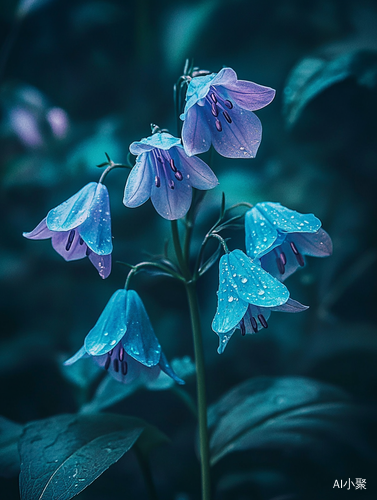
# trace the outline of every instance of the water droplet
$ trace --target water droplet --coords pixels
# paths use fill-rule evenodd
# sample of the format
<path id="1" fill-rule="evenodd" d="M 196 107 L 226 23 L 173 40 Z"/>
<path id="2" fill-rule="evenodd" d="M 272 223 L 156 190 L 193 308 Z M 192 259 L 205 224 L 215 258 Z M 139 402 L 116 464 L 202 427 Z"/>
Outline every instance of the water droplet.
<path id="1" fill-rule="evenodd" d="M 110 345 L 115 345 L 116 344 L 116 340 L 112 340 L 110 343 Z"/>
<path id="2" fill-rule="evenodd" d="M 264 293 L 264 290 L 260 289 L 258 292 L 258 295 L 264 295 L 265 291 Z"/>
<path id="3" fill-rule="evenodd" d="M 241 280 L 242 283 L 245 283 L 249 280 L 245 277 L 243 277 Z"/>
<path id="4" fill-rule="evenodd" d="M 233 296 L 229 296 L 228 301 L 229 302 L 233 302 L 234 299 Z"/>

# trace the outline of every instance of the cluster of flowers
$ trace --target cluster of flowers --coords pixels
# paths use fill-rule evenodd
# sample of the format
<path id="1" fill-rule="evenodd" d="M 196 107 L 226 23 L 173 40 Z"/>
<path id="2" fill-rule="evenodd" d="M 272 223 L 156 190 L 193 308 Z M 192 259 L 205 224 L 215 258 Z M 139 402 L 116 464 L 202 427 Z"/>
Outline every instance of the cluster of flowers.
<path id="1" fill-rule="evenodd" d="M 205 162 L 194 155 L 208 151 L 211 146 L 221 155 L 230 158 L 251 158 L 255 156 L 261 140 L 262 126 L 253 111 L 268 105 L 276 95 L 273 89 L 237 79 L 236 73 L 231 68 L 224 68 L 217 74 L 207 74 L 191 78 L 187 89 L 185 110 L 181 116 L 183 122 L 182 140 L 160 130 L 148 137 L 130 145 L 130 152 L 138 157 L 126 183 L 123 202 L 126 207 L 138 207 L 150 198 L 157 212 L 165 219 L 174 220 L 184 217 L 191 205 L 193 187 L 200 190 L 213 189 L 218 183 L 216 176 Z M 304 255 L 324 256 L 331 254 L 331 240 L 321 228 L 321 222 L 312 215 L 302 215 L 273 203 L 259 203 L 247 213 L 245 219 L 247 256 L 240 249 L 226 254 L 220 259 L 220 283 L 218 295 L 218 308 L 211 328 L 220 336 L 219 353 L 223 351 L 234 330 L 239 327 L 242 334 L 257 332 L 261 328 L 266 328 L 269 315 L 272 310 L 296 312 L 307 308 L 289 297 L 289 293 L 282 281 L 304 263 Z M 163 371 L 179 383 L 184 383 L 171 369 L 162 351 L 142 302 L 136 291 L 123 289 L 114 293 L 97 322 L 86 338 L 84 345 L 66 364 L 71 364 L 83 357 L 90 356 L 117 380 L 128 383 L 138 377 L 153 380 Z M 67 261 L 88 257 L 103 279 L 111 273 L 112 236 L 109 197 L 106 186 L 101 181 L 88 184 L 68 200 L 50 211 L 38 226 L 24 237 L 32 239 L 51 239 L 53 248 Z"/>

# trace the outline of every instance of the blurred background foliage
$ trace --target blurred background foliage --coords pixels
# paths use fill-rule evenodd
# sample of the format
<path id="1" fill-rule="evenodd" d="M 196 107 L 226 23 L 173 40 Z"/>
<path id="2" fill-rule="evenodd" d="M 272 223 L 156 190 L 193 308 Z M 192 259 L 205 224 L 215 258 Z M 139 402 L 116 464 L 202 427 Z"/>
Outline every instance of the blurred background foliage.
<path id="1" fill-rule="evenodd" d="M 235 69 L 239 78 L 276 88 L 274 103 L 257 113 L 263 124 L 263 140 L 256 160 L 235 161 L 213 155 L 213 166 L 221 185 L 206 195 L 194 236 L 196 248 L 218 213 L 222 191 L 228 203 L 274 201 L 301 212 L 315 212 L 333 239 L 334 255 L 326 260 L 310 259 L 307 266 L 288 280 L 291 296 L 311 308 L 300 315 L 273 314 L 268 330 L 246 338 L 235 335 L 222 357 L 216 353 L 217 337 L 209 328 L 216 308 L 217 269 L 207 272 L 199 287 L 205 339 L 209 400 L 212 404 L 233 386 L 253 377 L 305 376 L 347 392 L 358 408 L 357 417 L 345 411 L 342 421 L 349 424 L 336 440 L 327 439 L 319 446 L 290 447 L 286 442 L 230 454 L 213 467 L 217 498 L 223 500 L 320 498 L 337 498 L 333 481 L 366 477 L 368 491 L 353 493 L 376 499 L 374 421 L 377 399 L 376 216 L 377 4 L 371 0 L 257 1 L 249 0 L 161 1 L 83 0 L 4 0 L 0 6 L 0 132 L 2 237 L 0 250 L 1 266 L 0 415 L 19 423 L 75 411 L 79 402 L 87 401 L 94 389 L 81 382 L 74 384 L 61 368 L 61 360 L 75 352 L 114 291 L 124 285 L 127 269 L 114 261 L 138 262 L 150 254 L 162 254 L 170 226 L 158 216 L 149 202 L 137 210 L 125 208 L 121 203 L 127 172 L 116 169 L 107 179 L 111 200 L 114 246 L 112 274 L 104 283 L 87 260 L 66 263 L 52 249 L 49 241 L 35 242 L 22 238 L 22 231 L 29 231 L 54 207 L 101 174 L 95 165 L 104 162 L 106 151 L 115 162 L 126 162 L 129 143 L 149 135 L 151 121 L 176 133 L 172 86 L 181 73 L 186 56 L 194 59 L 196 66 L 216 72 L 226 65 Z M 161 498 L 180 500 L 198 499 L 199 472 L 193 441 L 195 422 L 182 403 L 169 391 L 153 392 L 140 391 L 113 406 L 110 410 L 144 418 L 165 432 L 173 443 L 152 452 L 152 469 Z M 180 286 L 167 278 L 140 275 L 133 281 L 145 304 L 168 359 L 193 354 L 185 296 Z M 84 499 L 145 498 L 146 493 L 136 461 L 130 452 L 78 497 Z M 19 499 L 17 479 L 1 479 L 2 499 Z M 241 231 L 231 234 L 230 248 L 245 248 Z M 190 378 L 186 387 L 194 396 L 195 386 Z"/>

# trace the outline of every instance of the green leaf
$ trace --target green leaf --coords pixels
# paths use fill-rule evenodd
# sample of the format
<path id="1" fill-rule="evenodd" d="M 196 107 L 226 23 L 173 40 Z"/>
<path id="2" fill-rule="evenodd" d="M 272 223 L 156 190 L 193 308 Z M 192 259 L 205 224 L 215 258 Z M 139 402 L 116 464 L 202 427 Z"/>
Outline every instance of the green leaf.
<path id="1" fill-rule="evenodd" d="M 354 413 L 355 407 L 351 402 L 349 396 L 337 387 L 302 377 L 261 377 L 246 381 L 229 392 L 210 408 L 208 413 L 210 437 L 211 460 L 213 464 L 232 451 L 250 449 L 281 448 L 301 446 L 309 447 L 323 436 L 336 435 L 344 419 Z"/>
<path id="2" fill-rule="evenodd" d="M 297 122 L 306 106 L 317 96 L 322 92 L 331 86 L 340 82 L 348 78 L 355 78 L 358 84 L 371 88 L 376 87 L 377 79 L 377 52 L 371 51 L 355 51 L 357 50 L 332 58 L 318 57 L 310 57 L 303 60 L 294 68 L 289 77 L 284 91 L 283 112 L 288 126 L 291 127 Z"/>
<path id="3" fill-rule="evenodd" d="M 21 463 L 20 486 L 21 500 L 69 500 L 78 494 L 89 485 L 113 464 L 119 460 L 133 445 L 148 425 L 140 419 L 110 414 L 96 414 L 92 415 L 60 415 L 26 425 L 19 444 Z"/>
<path id="4" fill-rule="evenodd" d="M 14 477 L 19 473 L 20 463 L 18 448 L 18 442 L 19 438 L 22 433 L 23 426 L 15 423 L 3 417 L 0 417 L 0 476 L 5 477 Z"/>

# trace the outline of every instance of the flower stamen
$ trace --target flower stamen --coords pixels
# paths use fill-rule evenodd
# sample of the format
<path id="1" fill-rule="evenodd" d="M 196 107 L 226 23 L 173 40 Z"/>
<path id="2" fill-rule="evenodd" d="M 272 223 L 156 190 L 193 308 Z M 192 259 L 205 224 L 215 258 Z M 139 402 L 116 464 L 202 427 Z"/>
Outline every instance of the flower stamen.
<path id="1" fill-rule="evenodd" d="M 299 265 L 302 267 L 305 265 L 303 257 L 295 245 L 294 242 L 290 242 L 290 246 L 294 254 Z"/>
<path id="2" fill-rule="evenodd" d="M 222 127 L 221 123 L 219 119 L 216 119 L 215 123 L 216 129 L 220 132 L 222 131 Z"/>
<path id="3" fill-rule="evenodd" d="M 242 319 L 240 323 L 240 325 L 241 335 L 244 336 L 246 335 L 246 328 L 244 323 L 244 319 Z"/>
<path id="4" fill-rule="evenodd" d="M 119 360 L 121 363 L 124 359 L 124 349 L 122 346 L 119 351 Z"/>
<path id="5" fill-rule="evenodd" d="M 113 362 L 113 367 L 115 372 L 119 372 L 119 363 L 118 359 L 114 359 Z"/>
<path id="6" fill-rule="evenodd" d="M 258 330 L 257 323 L 254 317 L 252 315 L 250 318 L 251 325 L 254 332 L 255 333 L 257 333 Z"/>
<path id="7" fill-rule="evenodd" d="M 76 230 L 72 229 L 69 234 L 67 242 L 65 249 L 67 251 L 69 251 L 72 245 L 75 235 L 75 231 Z"/>
<path id="8" fill-rule="evenodd" d="M 226 120 L 229 124 L 232 123 L 232 120 L 230 116 L 227 111 L 223 111 L 223 114 Z"/>
<path id="9" fill-rule="evenodd" d="M 122 375 L 125 376 L 127 374 L 128 370 L 128 366 L 126 361 L 124 361 L 123 363 L 122 361 L 121 367 Z"/>
<path id="10" fill-rule="evenodd" d="M 268 328 L 268 324 L 265 318 L 262 314 L 258 314 L 258 318 L 263 328 Z"/>
<path id="11" fill-rule="evenodd" d="M 111 361 L 111 356 L 108 352 L 108 355 L 106 359 L 104 367 L 106 371 L 107 369 L 108 371 Z"/>

